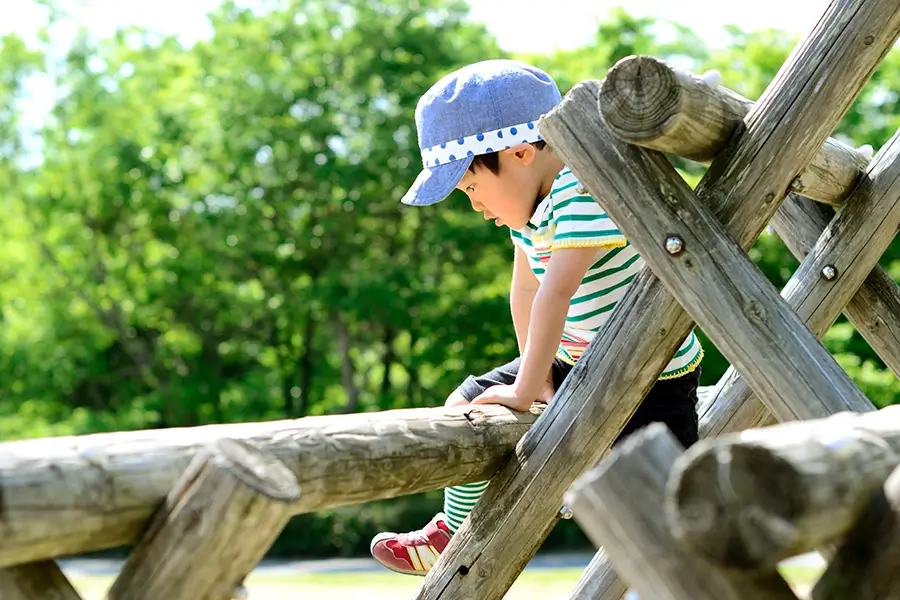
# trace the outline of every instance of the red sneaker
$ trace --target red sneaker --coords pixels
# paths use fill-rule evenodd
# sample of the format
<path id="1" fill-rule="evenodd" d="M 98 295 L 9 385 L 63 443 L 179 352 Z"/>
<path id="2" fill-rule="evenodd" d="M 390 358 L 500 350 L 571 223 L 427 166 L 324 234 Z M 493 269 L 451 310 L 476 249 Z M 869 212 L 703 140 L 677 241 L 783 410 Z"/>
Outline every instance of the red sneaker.
<path id="1" fill-rule="evenodd" d="M 438 513 L 422 530 L 398 534 L 391 532 L 381 533 L 375 536 L 370 545 L 371 555 L 382 565 L 396 572 L 406 574 L 424 576 L 437 560 L 440 554 L 447 545 L 452 535 L 443 513 Z"/>

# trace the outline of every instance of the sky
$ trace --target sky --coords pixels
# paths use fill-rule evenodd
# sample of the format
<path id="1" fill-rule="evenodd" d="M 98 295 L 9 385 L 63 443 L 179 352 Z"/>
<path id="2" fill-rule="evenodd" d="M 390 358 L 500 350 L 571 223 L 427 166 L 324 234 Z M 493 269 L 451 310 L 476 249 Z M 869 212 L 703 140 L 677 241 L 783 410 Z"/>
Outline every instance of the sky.
<path id="1" fill-rule="evenodd" d="M 724 38 L 722 24 L 739 24 L 744 30 L 778 28 L 799 34 L 806 34 L 828 5 L 828 0 L 754 0 L 751 4 L 725 0 L 537 0 L 470 0 L 472 18 L 484 23 L 497 38 L 502 48 L 512 52 L 539 52 L 576 47 L 589 40 L 595 32 L 595 23 L 616 6 L 624 6 L 631 14 L 669 19 L 688 25 L 712 44 Z M 62 4 L 77 21 L 96 34 L 105 35 L 124 25 L 141 25 L 160 32 L 179 35 L 186 43 L 203 37 L 210 32 L 205 15 L 216 8 L 221 0 L 62 0 Z M 25 36 L 32 36 L 43 20 L 42 9 L 29 0 L 0 0 L 0 35 L 14 30 Z"/>

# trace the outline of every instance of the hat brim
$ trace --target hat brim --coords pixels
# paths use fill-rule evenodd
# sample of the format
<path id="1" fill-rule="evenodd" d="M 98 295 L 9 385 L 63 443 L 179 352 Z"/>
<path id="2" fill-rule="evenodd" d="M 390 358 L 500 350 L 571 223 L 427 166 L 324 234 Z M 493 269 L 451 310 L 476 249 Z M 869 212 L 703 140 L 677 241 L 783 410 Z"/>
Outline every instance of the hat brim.
<path id="1" fill-rule="evenodd" d="M 453 191 L 473 161 L 473 156 L 467 156 L 466 158 L 432 167 L 428 167 L 422 170 L 410 188 L 400 201 L 404 204 L 415 206 L 425 206 L 435 204 L 447 198 Z"/>

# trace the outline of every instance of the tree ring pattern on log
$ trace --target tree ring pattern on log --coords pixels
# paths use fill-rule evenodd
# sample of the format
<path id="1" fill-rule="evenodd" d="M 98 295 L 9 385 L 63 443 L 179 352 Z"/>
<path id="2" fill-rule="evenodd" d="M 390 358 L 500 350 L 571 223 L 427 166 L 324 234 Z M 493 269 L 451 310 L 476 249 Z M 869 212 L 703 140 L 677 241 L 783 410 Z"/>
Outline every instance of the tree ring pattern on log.
<path id="1" fill-rule="evenodd" d="M 681 103 L 680 94 L 674 91 L 679 89 L 672 71 L 659 59 L 647 56 L 631 56 L 621 60 L 611 68 L 605 80 L 612 85 L 604 85 L 598 99 L 601 114 L 616 113 L 619 117 L 611 128 L 632 140 L 639 138 L 651 139 L 661 134 L 668 128 L 671 119 L 678 117 Z M 616 86 L 614 82 L 622 82 L 622 87 Z"/>

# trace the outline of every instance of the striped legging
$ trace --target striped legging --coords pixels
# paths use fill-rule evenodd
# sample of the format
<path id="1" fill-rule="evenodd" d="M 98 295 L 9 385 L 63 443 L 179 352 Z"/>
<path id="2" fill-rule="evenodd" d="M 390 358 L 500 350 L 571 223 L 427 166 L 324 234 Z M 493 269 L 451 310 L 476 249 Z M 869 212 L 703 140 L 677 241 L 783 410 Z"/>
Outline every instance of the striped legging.
<path id="1" fill-rule="evenodd" d="M 490 481 L 481 482 L 445 488 L 444 493 L 444 510 L 447 525 L 454 534 L 457 531 L 466 517 L 473 509 L 478 500 L 484 492 Z"/>

